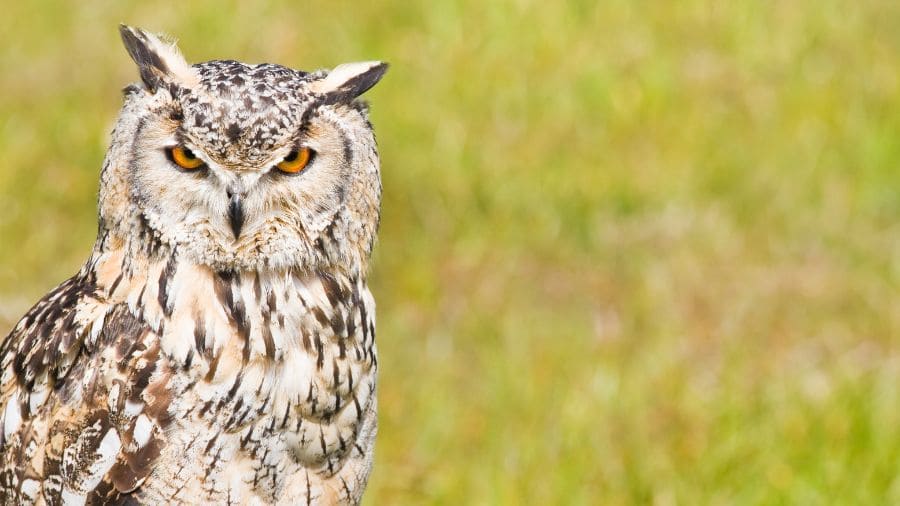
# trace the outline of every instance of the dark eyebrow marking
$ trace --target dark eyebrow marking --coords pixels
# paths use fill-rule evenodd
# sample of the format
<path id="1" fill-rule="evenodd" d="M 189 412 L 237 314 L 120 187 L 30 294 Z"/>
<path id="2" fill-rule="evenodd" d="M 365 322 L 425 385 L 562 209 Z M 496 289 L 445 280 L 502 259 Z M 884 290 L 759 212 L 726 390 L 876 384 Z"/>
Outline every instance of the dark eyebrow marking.
<path id="1" fill-rule="evenodd" d="M 186 144 L 187 140 L 188 140 L 184 130 L 183 129 L 179 127 L 175 132 L 175 137 L 178 144 L 182 146 Z"/>

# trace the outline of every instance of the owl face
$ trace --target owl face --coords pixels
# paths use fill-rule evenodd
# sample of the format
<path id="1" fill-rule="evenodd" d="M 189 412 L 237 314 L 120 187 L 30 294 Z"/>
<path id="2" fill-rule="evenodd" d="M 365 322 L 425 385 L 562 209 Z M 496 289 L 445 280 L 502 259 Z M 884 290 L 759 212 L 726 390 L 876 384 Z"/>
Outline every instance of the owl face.
<path id="1" fill-rule="evenodd" d="M 128 87 L 123 115 L 139 117 L 128 119 L 128 138 L 121 139 L 118 126 L 114 141 L 130 145 L 130 149 L 112 149 L 126 158 L 121 179 L 129 193 L 126 199 L 104 199 L 108 201 L 125 201 L 152 235 L 192 261 L 218 270 L 308 267 L 365 262 L 371 250 L 379 215 L 380 187 L 377 151 L 364 106 L 354 100 L 378 81 L 387 67 L 380 62 L 343 65 L 330 72 L 306 73 L 271 64 L 247 65 L 232 61 L 213 61 L 189 66 L 174 49 L 148 33 L 122 27 L 123 40 L 140 69 L 143 85 Z"/>

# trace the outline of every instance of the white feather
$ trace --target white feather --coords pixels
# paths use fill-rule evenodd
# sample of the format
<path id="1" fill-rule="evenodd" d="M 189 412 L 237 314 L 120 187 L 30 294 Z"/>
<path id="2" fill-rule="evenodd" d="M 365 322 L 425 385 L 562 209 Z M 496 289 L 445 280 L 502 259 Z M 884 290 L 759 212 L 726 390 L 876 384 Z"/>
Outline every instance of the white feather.
<path id="1" fill-rule="evenodd" d="M 149 440 L 153 429 L 153 424 L 146 415 L 142 414 L 136 420 L 134 425 L 133 436 L 134 440 L 139 447 L 144 447 Z"/>
<path id="2" fill-rule="evenodd" d="M 4 412 L 3 423 L 3 428 L 4 440 L 8 440 L 13 434 L 17 432 L 21 425 L 22 419 L 19 403 L 19 391 L 17 390 L 15 394 L 11 396 L 7 402 L 6 408 Z"/>

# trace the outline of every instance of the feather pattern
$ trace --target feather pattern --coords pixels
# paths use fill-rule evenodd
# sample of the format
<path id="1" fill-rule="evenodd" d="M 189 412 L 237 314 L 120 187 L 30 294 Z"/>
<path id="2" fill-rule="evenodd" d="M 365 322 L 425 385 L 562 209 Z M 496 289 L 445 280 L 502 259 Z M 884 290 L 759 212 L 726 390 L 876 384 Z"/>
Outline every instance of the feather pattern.
<path id="1" fill-rule="evenodd" d="M 173 503 L 186 496 L 209 502 L 293 502 L 299 497 L 355 502 L 365 483 L 374 429 L 376 355 L 372 298 L 362 280 L 323 272 L 219 272 L 167 260 L 145 265 L 126 276 L 120 265 L 114 286 L 107 284 L 115 270 L 103 265 L 86 270 L 61 285 L 30 310 L 2 344 L 2 382 L 0 388 L 3 435 L 0 456 L 0 498 L 4 504 L 110 502 L 127 498 L 150 503 Z M 100 267 L 106 274 L 102 280 L 92 273 Z M 120 255 L 100 255 L 115 260 Z"/>
<path id="2" fill-rule="evenodd" d="M 126 88 L 126 97 L 100 177 L 98 237 L 91 256 L 80 272 L 44 296 L 0 343 L 0 504 L 358 504 L 371 471 L 376 427 L 376 385 L 375 306 L 365 278 L 379 220 L 381 187 L 377 150 L 365 106 L 354 99 L 378 81 L 387 67 L 377 62 L 343 66 L 329 78 L 329 72 L 306 73 L 274 65 L 216 61 L 189 66 L 173 46 L 144 31 L 123 26 L 121 34 L 145 84 Z M 302 144 L 317 152 L 298 178 L 275 173 L 274 162 Z M 203 168 L 188 174 L 164 157 L 174 143 L 186 146 L 203 161 Z M 234 228 L 231 213 L 238 205 L 243 227 Z"/>

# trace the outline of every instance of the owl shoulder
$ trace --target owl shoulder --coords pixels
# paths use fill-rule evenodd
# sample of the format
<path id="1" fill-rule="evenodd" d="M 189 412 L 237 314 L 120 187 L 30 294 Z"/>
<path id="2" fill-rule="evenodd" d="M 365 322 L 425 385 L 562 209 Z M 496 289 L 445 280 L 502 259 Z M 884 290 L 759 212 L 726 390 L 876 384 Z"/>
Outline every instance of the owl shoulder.
<path id="1" fill-rule="evenodd" d="M 29 311 L 0 345 L 0 476 L 0 486 L 16 484 L 13 490 L 0 490 L 0 497 L 25 499 L 36 493 L 38 482 L 44 499 L 57 498 L 109 499 L 136 489 L 149 474 L 163 445 L 162 427 L 169 423 L 165 407 L 158 409 L 146 401 L 145 394 L 154 387 L 151 378 L 157 366 L 158 346 L 153 330 L 133 315 L 126 303 L 112 304 L 105 301 L 90 275 L 77 275 L 50 292 Z M 156 399 L 164 397 L 163 392 L 156 392 Z"/>

